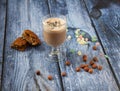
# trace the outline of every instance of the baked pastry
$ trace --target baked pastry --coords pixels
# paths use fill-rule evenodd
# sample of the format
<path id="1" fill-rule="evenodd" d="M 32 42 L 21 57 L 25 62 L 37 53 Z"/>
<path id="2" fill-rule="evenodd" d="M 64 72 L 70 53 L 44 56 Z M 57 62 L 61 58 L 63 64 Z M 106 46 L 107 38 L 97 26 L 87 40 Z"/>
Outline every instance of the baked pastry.
<path id="1" fill-rule="evenodd" d="M 11 48 L 21 51 L 24 51 L 26 48 L 28 44 L 28 42 L 24 39 L 22 37 L 18 37 L 11 45 Z"/>
<path id="2" fill-rule="evenodd" d="M 24 30 L 23 34 L 22 35 L 23 39 L 24 39 L 30 44 L 34 46 L 41 44 L 41 42 L 37 35 L 33 32 L 30 30 Z"/>

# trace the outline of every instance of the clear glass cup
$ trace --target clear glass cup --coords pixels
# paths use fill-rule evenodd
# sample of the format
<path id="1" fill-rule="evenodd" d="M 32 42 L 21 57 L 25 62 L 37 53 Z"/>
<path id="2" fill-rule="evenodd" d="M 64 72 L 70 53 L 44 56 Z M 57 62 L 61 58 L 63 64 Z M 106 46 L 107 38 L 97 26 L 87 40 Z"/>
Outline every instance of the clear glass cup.
<path id="1" fill-rule="evenodd" d="M 48 55 L 52 56 L 56 54 L 56 56 L 59 52 L 60 54 L 59 47 L 63 42 L 64 44 L 64 42 L 66 39 L 66 19 L 64 15 L 48 15 L 44 17 L 42 22 L 43 26 L 43 33 L 44 39 L 47 44 L 52 47 L 52 50 L 50 54 Z"/>

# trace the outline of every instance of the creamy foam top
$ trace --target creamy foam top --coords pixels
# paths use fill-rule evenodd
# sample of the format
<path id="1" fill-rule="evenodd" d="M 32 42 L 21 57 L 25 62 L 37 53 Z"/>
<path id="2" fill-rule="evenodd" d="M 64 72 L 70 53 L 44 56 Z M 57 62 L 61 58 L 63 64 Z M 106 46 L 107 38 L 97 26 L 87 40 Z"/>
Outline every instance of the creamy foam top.
<path id="1" fill-rule="evenodd" d="M 59 31 L 63 30 L 66 26 L 66 21 L 60 18 L 49 18 L 47 19 L 43 22 L 44 26 L 45 29 L 46 27 L 47 31 L 51 31 L 49 30 L 54 31 Z"/>

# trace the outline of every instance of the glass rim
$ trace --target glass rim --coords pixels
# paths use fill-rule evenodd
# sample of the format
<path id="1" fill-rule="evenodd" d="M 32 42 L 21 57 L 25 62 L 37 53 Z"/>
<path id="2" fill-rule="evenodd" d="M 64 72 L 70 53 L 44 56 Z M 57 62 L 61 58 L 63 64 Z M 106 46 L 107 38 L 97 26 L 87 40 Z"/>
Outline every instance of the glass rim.
<path id="1" fill-rule="evenodd" d="M 47 18 L 59 18 L 64 20 L 65 22 L 66 23 L 64 23 L 61 25 L 60 26 L 66 25 L 67 22 L 66 21 L 66 16 L 61 14 L 62 15 L 52 14 L 47 14 L 49 15 L 45 15 L 42 20 L 42 24 L 44 25 L 48 25 L 44 22 Z M 61 18 L 62 17 L 64 18 Z"/>

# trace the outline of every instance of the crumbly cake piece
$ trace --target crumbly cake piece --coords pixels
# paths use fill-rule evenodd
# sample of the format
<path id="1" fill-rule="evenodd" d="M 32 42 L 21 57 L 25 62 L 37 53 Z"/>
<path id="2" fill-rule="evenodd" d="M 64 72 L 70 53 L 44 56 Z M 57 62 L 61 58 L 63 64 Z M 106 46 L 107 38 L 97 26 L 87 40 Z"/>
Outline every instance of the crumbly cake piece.
<path id="1" fill-rule="evenodd" d="M 21 51 L 24 51 L 26 48 L 28 44 L 26 40 L 21 37 L 19 37 L 11 44 L 11 48 Z"/>
<path id="2" fill-rule="evenodd" d="M 24 30 L 23 34 L 22 35 L 23 39 L 24 39 L 30 44 L 34 46 L 41 44 L 41 42 L 37 35 L 33 32 L 30 30 Z"/>

